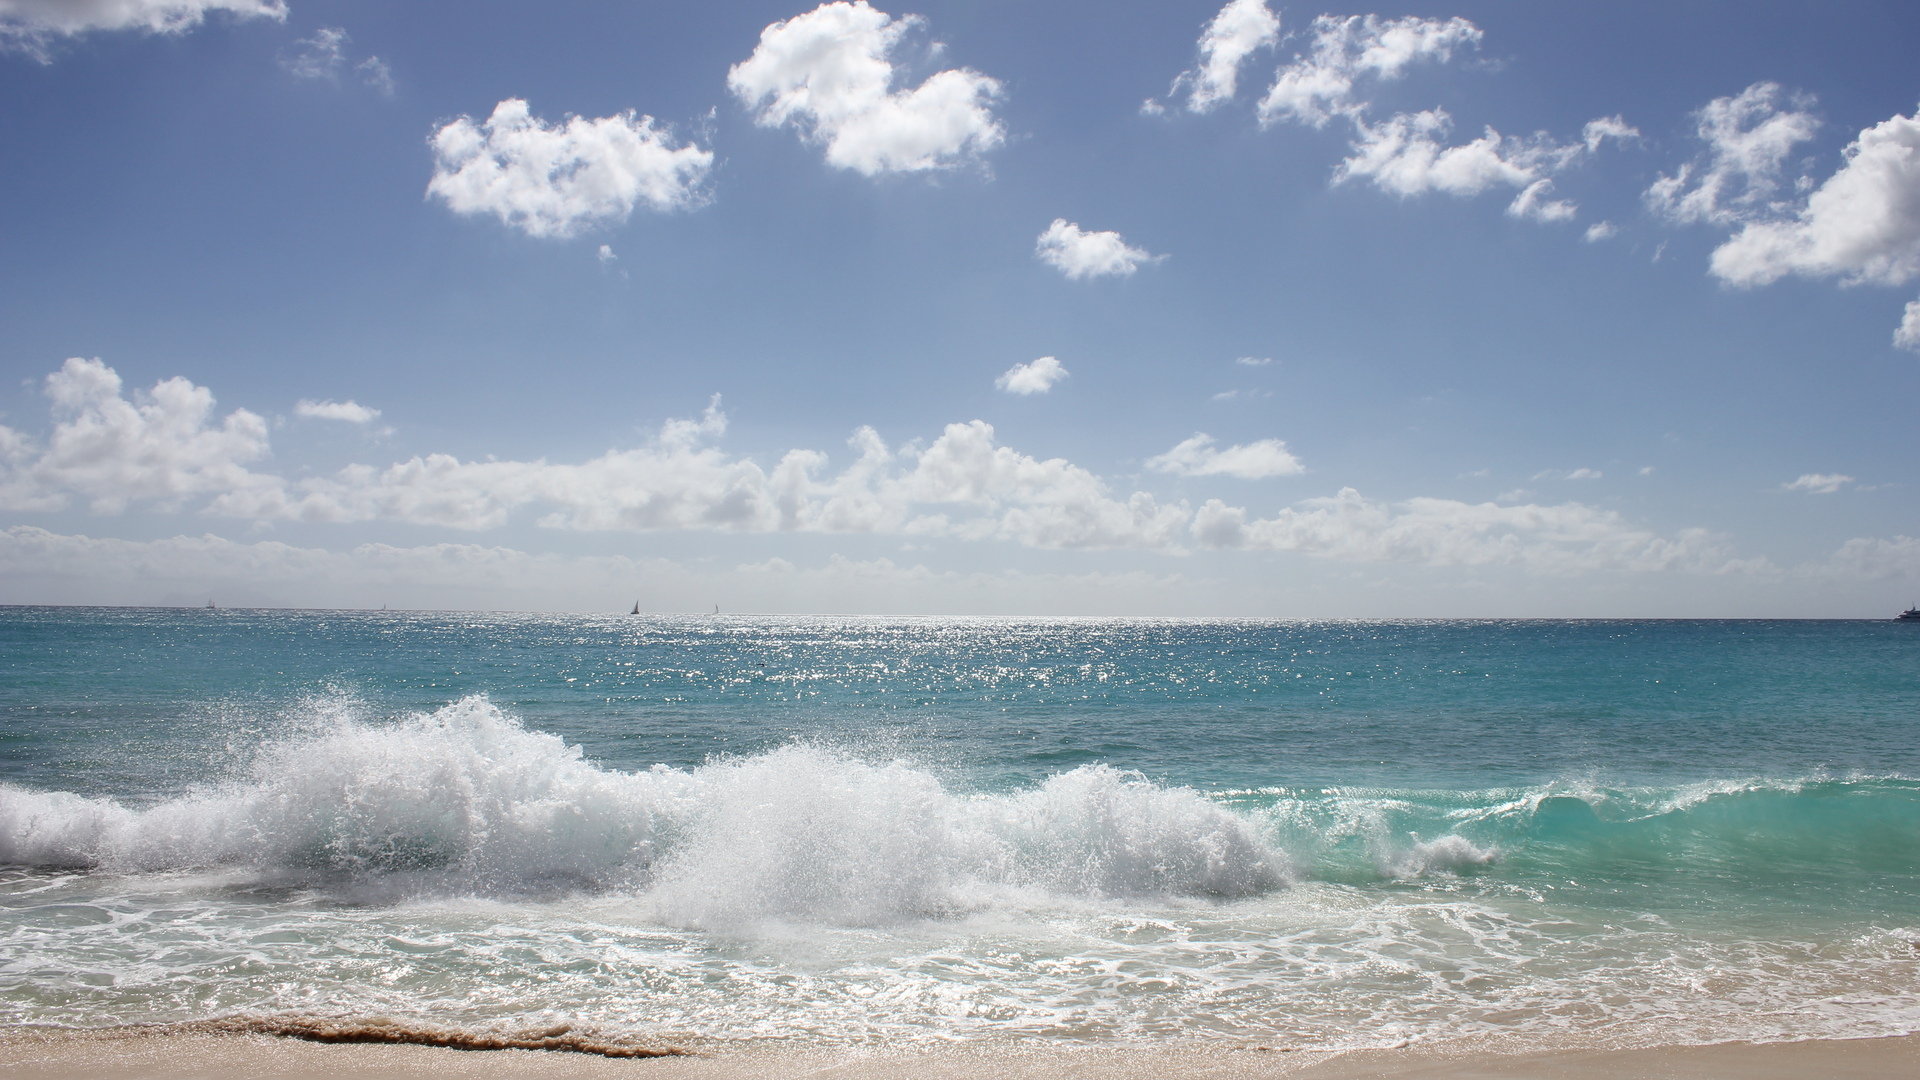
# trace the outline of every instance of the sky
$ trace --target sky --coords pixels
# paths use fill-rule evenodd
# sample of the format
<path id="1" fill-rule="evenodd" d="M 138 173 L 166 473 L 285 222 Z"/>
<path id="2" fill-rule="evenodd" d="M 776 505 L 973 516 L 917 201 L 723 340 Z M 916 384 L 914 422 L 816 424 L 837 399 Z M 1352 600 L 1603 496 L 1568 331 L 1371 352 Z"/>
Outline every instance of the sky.
<path id="1" fill-rule="evenodd" d="M 1251 0 L 508 4 L 299 0 L 0 0 L 0 602 L 607 611 L 1280 617 L 1887 617 L 1920 599 L 1920 7 L 1909 3 L 1465 3 L 1306 8 Z"/>

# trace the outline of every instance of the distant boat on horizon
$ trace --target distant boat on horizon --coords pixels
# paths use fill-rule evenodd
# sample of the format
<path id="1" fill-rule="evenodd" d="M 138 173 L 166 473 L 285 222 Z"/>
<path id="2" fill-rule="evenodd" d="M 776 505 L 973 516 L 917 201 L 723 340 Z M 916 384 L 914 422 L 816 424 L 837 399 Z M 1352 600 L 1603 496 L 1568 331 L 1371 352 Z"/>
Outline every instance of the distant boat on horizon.
<path id="1" fill-rule="evenodd" d="M 205 607 L 208 610 L 218 610 L 214 601 L 210 598 Z"/>
<path id="2" fill-rule="evenodd" d="M 1920 622 L 1920 606 L 1915 606 L 1908 609 L 1895 617 L 1895 621 L 1913 621 Z"/>
<path id="3" fill-rule="evenodd" d="M 641 613 L 640 604 L 638 600 L 636 600 L 630 613 L 632 615 L 638 615 Z"/>

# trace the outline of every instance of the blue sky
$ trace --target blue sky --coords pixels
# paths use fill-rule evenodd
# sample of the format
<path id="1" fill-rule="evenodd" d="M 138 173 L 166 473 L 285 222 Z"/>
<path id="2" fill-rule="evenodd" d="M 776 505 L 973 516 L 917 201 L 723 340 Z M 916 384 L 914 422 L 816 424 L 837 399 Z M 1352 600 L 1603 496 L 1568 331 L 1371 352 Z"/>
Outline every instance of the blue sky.
<path id="1" fill-rule="evenodd" d="M 1331 8 L 1254 3 L 394 4 L 256 0 L 0 0 L 0 191 L 0 601 L 613 609 L 1033 613 L 1313 616 L 1885 615 L 1920 598 L 1915 438 L 1920 363 L 1920 10 L 1903 4 L 1465 4 Z"/>

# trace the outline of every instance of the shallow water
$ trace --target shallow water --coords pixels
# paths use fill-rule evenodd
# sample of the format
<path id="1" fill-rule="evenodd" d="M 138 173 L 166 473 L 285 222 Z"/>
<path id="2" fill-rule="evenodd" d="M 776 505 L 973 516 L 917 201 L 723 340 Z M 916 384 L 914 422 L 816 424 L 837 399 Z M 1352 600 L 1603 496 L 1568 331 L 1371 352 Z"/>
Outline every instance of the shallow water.
<path id="1" fill-rule="evenodd" d="M 1497 1033 L 1633 1044 L 1909 1033 L 1920 1018 L 1920 629 L 1883 622 L 1302 622 L 601 617 L 0 608 L 0 1022 L 90 1025 L 288 1010 L 413 1017 L 471 1026 L 579 1023 L 607 1031 L 835 1044 L 1019 1037 L 1104 1042 L 1226 1037 L 1303 1046 L 1363 1045 Z"/>

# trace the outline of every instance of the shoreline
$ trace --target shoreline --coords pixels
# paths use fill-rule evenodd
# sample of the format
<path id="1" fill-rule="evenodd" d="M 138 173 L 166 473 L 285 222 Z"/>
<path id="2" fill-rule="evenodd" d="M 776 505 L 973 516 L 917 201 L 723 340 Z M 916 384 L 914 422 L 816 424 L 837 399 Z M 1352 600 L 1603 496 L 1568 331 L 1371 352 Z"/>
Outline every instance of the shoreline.
<path id="1" fill-rule="evenodd" d="M 418 1045 L 336 1044 L 272 1036 L 142 1028 L 32 1030 L 0 1032 L 0 1073 L 23 1080 L 239 1080 L 257 1077 L 302 1080 L 386 1077 L 509 1080 L 513 1078 L 646 1077 L 650 1080 L 728 1080 L 803 1076 L 827 1080 L 973 1080 L 984 1075 L 1011 1080 L 1257 1080 L 1268 1077 L 1307 1080 L 1605 1080 L 1796 1080 L 1831 1077 L 1846 1080 L 1920 1074 L 1920 1035 L 1836 1040 L 1608 1049 L 1521 1049 L 1509 1043 L 1337 1051 L 1280 1051 L 1209 1044 L 1126 1048 L 957 1044 L 918 1052 L 895 1049 L 803 1049 L 780 1046 L 692 1045 L 688 1057 L 617 1058 L 537 1050 L 462 1050 Z"/>

